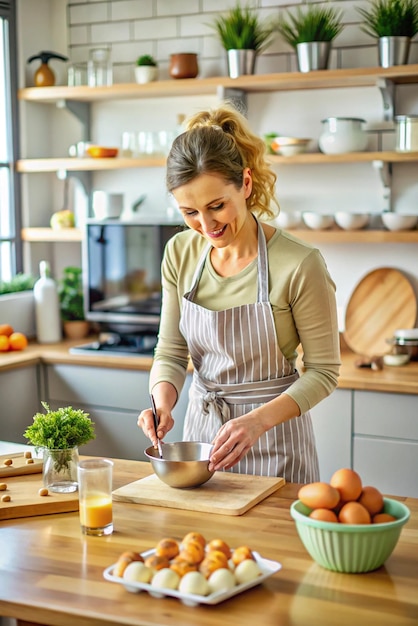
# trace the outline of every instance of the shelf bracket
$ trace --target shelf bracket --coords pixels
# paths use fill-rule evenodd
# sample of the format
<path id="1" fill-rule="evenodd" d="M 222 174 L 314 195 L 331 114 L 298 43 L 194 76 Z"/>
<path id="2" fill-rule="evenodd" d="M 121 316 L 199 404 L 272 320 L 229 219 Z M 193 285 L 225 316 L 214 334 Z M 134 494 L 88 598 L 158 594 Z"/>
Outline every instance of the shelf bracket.
<path id="1" fill-rule="evenodd" d="M 386 212 L 388 211 L 392 211 L 391 184 L 392 182 L 392 164 L 390 163 L 379 160 L 375 160 L 371 162 L 374 168 L 374 169 L 378 171 L 379 173 L 383 188 L 383 192 L 382 194 L 383 200 L 383 204 L 382 211 Z"/>
<path id="2" fill-rule="evenodd" d="M 218 85 L 217 90 L 217 95 L 219 99 L 232 103 L 238 111 L 247 116 L 248 109 L 247 102 L 247 94 L 244 90 L 233 88 L 227 88 L 222 85 Z"/>
<path id="3" fill-rule="evenodd" d="M 82 126 L 82 141 L 90 141 L 90 106 L 88 102 L 75 101 L 69 100 L 58 100 L 56 104 L 57 108 L 63 109 L 64 108 L 68 109 L 80 122 Z"/>
<path id="4" fill-rule="evenodd" d="M 393 121 L 395 113 L 395 85 L 393 81 L 381 77 L 377 79 L 377 86 L 379 87 L 383 101 L 384 115 L 384 121 Z"/>

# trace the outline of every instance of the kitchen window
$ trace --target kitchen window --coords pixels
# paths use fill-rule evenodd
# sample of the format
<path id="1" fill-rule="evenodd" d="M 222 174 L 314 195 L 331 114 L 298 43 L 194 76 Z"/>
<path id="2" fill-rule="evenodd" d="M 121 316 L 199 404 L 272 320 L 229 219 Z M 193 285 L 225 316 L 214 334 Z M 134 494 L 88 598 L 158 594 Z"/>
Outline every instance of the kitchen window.
<path id="1" fill-rule="evenodd" d="M 15 274 L 22 271 L 22 254 L 20 237 L 18 235 L 20 229 L 19 200 L 19 190 L 17 178 L 14 168 L 14 162 L 17 157 L 18 138 L 17 133 L 17 57 L 16 34 L 16 0 L 0 0 L 0 281 L 10 281 Z"/>

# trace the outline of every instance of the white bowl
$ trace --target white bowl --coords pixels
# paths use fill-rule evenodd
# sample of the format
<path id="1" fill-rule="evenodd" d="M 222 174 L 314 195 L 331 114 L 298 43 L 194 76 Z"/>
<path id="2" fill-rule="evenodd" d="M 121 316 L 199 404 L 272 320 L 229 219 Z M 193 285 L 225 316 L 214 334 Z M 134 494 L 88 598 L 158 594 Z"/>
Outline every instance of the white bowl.
<path id="1" fill-rule="evenodd" d="M 291 229 L 296 228 L 301 225 L 302 221 L 302 214 L 299 212 L 288 212 L 280 211 L 279 215 L 272 221 L 273 225 L 277 226 L 284 229 Z"/>
<path id="2" fill-rule="evenodd" d="M 312 139 L 289 137 L 276 136 L 271 142 L 271 148 L 275 154 L 278 154 L 284 156 L 292 156 L 298 154 L 305 153 L 311 140 Z"/>
<path id="3" fill-rule="evenodd" d="M 334 217 L 336 224 L 345 230 L 358 230 L 364 228 L 368 225 L 370 218 L 368 214 L 354 214 L 347 212 L 337 212 Z"/>
<path id="4" fill-rule="evenodd" d="M 304 212 L 302 216 L 304 223 L 310 228 L 316 230 L 323 230 L 331 228 L 334 224 L 334 217 L 330 215 L 323 215 L 313 212 Z"/>
<path id="5" fill-rule="evenodd" d="M 391 212 L 387 212 L 382 214 L 382 222 L 386 228 L 392 231 L 410 230 L 416 227 L 418 220 L 418 216 L 414 215 L 403 215 Z"/>

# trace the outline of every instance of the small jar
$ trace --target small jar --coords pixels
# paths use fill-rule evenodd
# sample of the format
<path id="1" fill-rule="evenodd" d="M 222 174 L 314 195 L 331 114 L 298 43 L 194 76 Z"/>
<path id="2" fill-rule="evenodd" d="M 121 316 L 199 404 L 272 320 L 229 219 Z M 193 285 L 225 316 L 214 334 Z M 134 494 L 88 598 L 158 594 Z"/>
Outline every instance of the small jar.
<path id="1" fill-rule="evenodd" d="M 169 72 L 171 77 L 175 79 L 180 79 L 195 78 L 198 74 L 198 70 L 197 53 L 177 53 L 175 54 L 171 54 L 170 59 L 170 65 Z"/>
<path id="2" fill-rule="evenodd" d="M 362 151 L 366 149 L 368 142 L 368 137 L 362 126 L 365 120 L 358 118 L 333 117 L 322 120 L 324 128 L 319 138 L 319 146 L 321 151 L 326 154 L 337 154 Z"/>
<path id="3" fill-rule="evenodd" d="M 418 115 L 401 115 L 395 117 L 396 125 L 396 150 L 400 152 L 418 151 Z"/>

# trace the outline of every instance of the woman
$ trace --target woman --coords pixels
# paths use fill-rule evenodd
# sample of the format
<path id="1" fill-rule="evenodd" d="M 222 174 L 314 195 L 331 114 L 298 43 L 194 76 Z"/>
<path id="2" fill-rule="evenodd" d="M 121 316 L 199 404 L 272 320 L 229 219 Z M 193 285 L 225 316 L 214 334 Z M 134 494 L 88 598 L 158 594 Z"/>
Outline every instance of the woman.
<path id="1" fill-rule="evenodd" d="M 167 244 L 162 265 L 162 310 L 158 343 L 150 375 L 150 388 L 154 397 L 159 421 L 157 434 L 154 429 L 151 409 L 142 410 L 137 422 L 155 446 L 173 427 L 172 411 L 184 382 L 189 354 L 194 370 L 184 428 L 184 439 L 213 442 L 210 469 L 282 477 L 291 482 L 307 483 L 319 480 L 318 463 L 309 409 L 331 393 L 336 386 L 340 363 L 335 288 L 319 251 L 259 219 L 272 220 L 276 176 L 265 161 L 265 143 L 251 131 L 245 118 L 232 107 L 224 106 L 214 111 L 202 112 L 189 119 L 187 131 L 174 140 L 167 162 L 166 186 L 176 200 L 188 229 L 174 236 Z M 300 378 L 295 365 L 299 343 L 302 347 L 305 372 Z"/>

